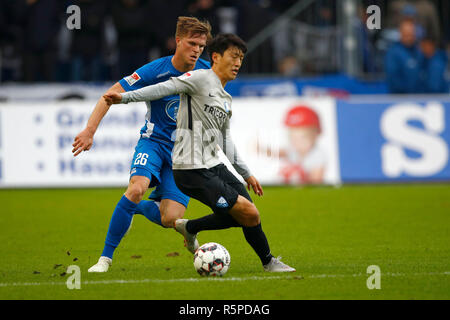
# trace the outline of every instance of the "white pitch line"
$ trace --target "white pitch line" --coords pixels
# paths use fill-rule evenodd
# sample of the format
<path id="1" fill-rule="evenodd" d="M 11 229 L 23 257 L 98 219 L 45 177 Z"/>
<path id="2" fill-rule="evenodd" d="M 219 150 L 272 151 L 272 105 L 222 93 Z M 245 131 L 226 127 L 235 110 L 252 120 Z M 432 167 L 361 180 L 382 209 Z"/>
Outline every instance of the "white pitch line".
<path id="1" fill-rule="evenodd" d="M 199 278 L 164 279 L 151 279 L 129 280 L 118 279 L 116 280 L 89 280 L 80 282 L 82 285 L 113 284 L 133 284 L 156 283 L 167 283 L 190 282 L 195 282 L 216 281 L 220 282 L 266 280 L 299 280 L 308 279 L 331 278 L 344 278 L 367 277 L 367 274 L 359 273 L 357 274 L 324 274 L 301 276 L 302 275 L 294 276 L 265 276 L 235 277 Z M 0 283 L 0 287 L 11 287 L 34 286 L 45 286 L 66 285 L 66 282 L 57 282 L 54 281 L 50 282 L 20 282 Z M 381 273 L 381 277 L 425 276 L 442 275 L 450 275 L 450 271 L 445 272 L 415 273 Z"/>
<path id="2" fill-rule="evenodd" d="M 83 281 L 80 283 L 85 285 L 92 284 L 131 284 L 154 283 L 166 283 L 189 282 L 212 281 L 240 281 L 263 280 L 286 279 L 293 279 L 292 277 L 272 276 L 265 277 L 255 276 L 250 277 L 228 277 L 194 278 L 167 279 L 150 279 L 128 280 L 101 280 Z M 4 283 L 0 283 L 0 287 L 17 286 L 32 286 L 51 285 L 66 285 L 66 282 L 55 282 L 26 282 Z"/>

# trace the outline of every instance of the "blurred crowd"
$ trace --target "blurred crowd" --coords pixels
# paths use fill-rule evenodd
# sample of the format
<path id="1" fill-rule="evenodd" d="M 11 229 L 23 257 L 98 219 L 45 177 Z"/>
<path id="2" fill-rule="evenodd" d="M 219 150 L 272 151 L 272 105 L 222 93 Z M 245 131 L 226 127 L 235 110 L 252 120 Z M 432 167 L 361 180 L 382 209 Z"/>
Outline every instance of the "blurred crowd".
<path id="1" fill-rule="evenodd" d="M 181 15 L 193 16 L 207 20 L 212 24 L 213 35 L 223 31 L 237 33 L 246 41 L 289 6 L 294 1 L 216 0 L 76 0 L 72 1 L 58 0 L 0 0 L 0 17 L 1 81 L 48 82 L 101 81 L 114 80 L 132 72 L 150 60 L 174 52 L 175 46 L 174 36 L 177 17 Z M 71 5 L 77 5 L 81 12 L 81 29 L 70 30 L 65 26 L 70 14 L 65 11 Z"/>
<path id="2" fill-rule="evenodd" d="M 391 44 L 388 48 L 385 57 L 385 71 L 388 88 L 391 93 L 449 93 L 448 82 L 445 77 L 448 65 L 448 54 L 445 49 L 450 50 L 449 34 L 442 33 L 439 16 L 437 10 L 430 1 L 413 1 L 397 0 L 392 3 L 391 9 L 399 19 L 389 21 L 395 29 L 399 39 Z"/>
<path id="3" fill-rule="evenodd" d="M 247 42 L 294 4 L 295 0 L 99 0 L 0 0 L 0 16 L 1 82 L 13 81 L 38 82 L 114 81 L 130 73 L 150 60 L 173 53 L 175 48 L 175 24 L 177 16 L 186 15 L 209 20 L 213 28 L 213 33 L 228 32 L 237 33 Z M 358 41 L 358 61 L 364 74 L 385 74 L 392 92 L 416 92 L 425 88 L 432 92 L 444 90 L 444 74 L 448 66 L 447 59 L 450 48 L 450 7 L 447 0 L 359 0 L 360 10 L 353 23 Z M 298 76 L 342 72 L 339 24 L 340 7 L 335 0 L 317 0 L 301 13 L 294 17 L 249 55 L 243 67 L 243 73 L 276 74 L 287 76 Z M 378 30 L 368 30 L 365 25 L 367 17 L 365 10 L 371 4 L 379 5 L 382 12 L 382 28 Z M 67 6 L 75 4 L 81 9 L 81 29 L 68 30 L 66 22 L 71 13 L 66 12 Z M 433 79 L 440 79 L 439 84 Z"/>

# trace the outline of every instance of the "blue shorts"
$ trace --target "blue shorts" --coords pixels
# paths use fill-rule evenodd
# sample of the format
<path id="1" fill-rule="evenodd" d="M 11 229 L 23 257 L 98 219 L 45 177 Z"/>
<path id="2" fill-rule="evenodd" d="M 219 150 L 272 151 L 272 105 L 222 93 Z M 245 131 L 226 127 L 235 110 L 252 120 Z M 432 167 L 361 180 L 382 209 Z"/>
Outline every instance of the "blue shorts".
<path id="1" fill-rule="evenodd" d="M 172 147 L 162 141 L 161 142 L 145 138 L 140 138 L 136 147 L 132 162 L 131 161 L 130 179 L 134 176 L 144 176 L 150 179 L 150 183 L 149 188 L 156 186 L 155 190 L 150 194 L 149 199 L 160 201 L 163 199 L 168 199 L 173 200 L 187 207 L 190 198 L 181 192 L 176 185 L 173 177 L 171 153 L 172 153 Z"/>

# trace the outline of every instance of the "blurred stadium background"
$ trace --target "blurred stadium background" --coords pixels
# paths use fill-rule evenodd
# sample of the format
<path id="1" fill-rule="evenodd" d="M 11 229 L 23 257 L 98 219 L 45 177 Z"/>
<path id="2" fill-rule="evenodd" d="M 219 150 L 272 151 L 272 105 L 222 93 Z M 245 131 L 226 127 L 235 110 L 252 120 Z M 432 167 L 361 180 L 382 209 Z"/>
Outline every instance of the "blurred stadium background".
<path id="1" fill-rule="evenodd" d="M 450 2 L 446 0 L 303 0 L 299 1 L 277 0 L 94 0 L 0 0 L 0 299 L 350 299 L 449 299 L 449 274 L 450 105 L 449 86 L 450 74 Z M 96 134 L 93 149 L 74 158 L 71 152 L 74 137 L 84 126 L 98 99 L 110 86 L 149 61 L 173 53 L 176 18 L 182 14 L 210 20 L 214 34 L 233 31 L 247 41 L 249 50 L 238 78 L 225 88 L 233 97 L 232 135 L 240 152 L 254 174 L 265 187 L 265 196 L 255 199 L 273 250 L 299 271 L 293 276 L 267 277 L 237 229 L 199 234 L 200 242 L 217 241 L 227 247 L 232 257 L 232 268 L 222 282 L 196 278 L 190 254 L 182 248 L 179 236 L 136 217 L 131 234 L 120 245 L 112 271 L 102 276 L 85 272 L 99 256 L 113 209 L 128 182 L 130 163 L 146 111 L 144 103 L 112 106 Z M 74 263 L 82 268 L 83 290 L 68 290 L 65 285 L 66 267 Z M 370 265 L 382 268 L 382 290 L 368 290 L 366 269 Z M 69 29 L 67 22 L 74 13 L 66 8 L 76 4 L 81 12 L 80 29 Z M 205 206 L 192 200 L 185 215 L 189 218 L 205 215 Z"/>
<path id="2" fill-rule="evenodd" d="M 179 299 L 192 298 L 208 299 L 389 298 L 449 298 L 449 224 L 450 64 L 450 2 L 446 0 L 289 0 L 172 0 L 166 1 L 146 0 L 0 0 L 0 189 L 0 226 L 0 298 L 132 298 Z M 233 97 L 232 133 L 238 149 L 256 177 L 267 187 L 265 197 L 256 200 L 274 251 L 284 253 L 287 262 L 299 267 L 299 275 L 273 289 L 274 281 L 254 281 L 255 287 L 248 286 L 248 276 L 265 276 L 256 264 L 247 263 L 252 256 L 237 231 L 227 231 L 227 237 L 212 237 L 213 233 L 202 234 L 200 241 L 220 241 L 229 249 L 234 265 L 230 272 L 239 282 L 172 282 L 172 278 L 190 279 L 194 275 L 188 254 L 182 250 L 176 236 L 137 219 L 134 230 L 119 252 L 115 269 L 102 278 L 119 287 L 117 278 L 135 281 L 110 291 L 86 270 L 98 256 L 112 210 L 128 182 L 130 162 L 146 110 L 144 103 L 112 107 L 96 134 L 93 148 L 74 159 L 71 152 L 73 139 L 84 126 L 98 99 L 111 85 L 149 61 L 173 53 L 176 18 L 182 14 L 210 20 L 214 34 L 233 31 L 247 41 L 249 50 L 238 78 L 225 88 Z M 61 270 L 74 261 L 83 268 L 83 279 L 91 279 L 91 289 L 74 295 L 63 286 L 53 285 Z M 380 265 L 383 273 L 383 289 L 378 294 L 365 288 L 366 267 L 372 264 Z M 81 29 L 69 30 L 66 23 L 73 13 L 65 11 L 72 4 L 81 9 Z M 186 215 L 200 217 L 205 210 L 197 201 L 192 201 Z M 366 12 L 371 4 L 380 8 L 380 29 L 370 29 L 377 10 Z M 178 250 L 182 259 L 168 258 L 167 250 Z M 158 246 L 152 245 L 154 237 L 160 239 Z"/>
<path id="3" fill-rule="evenodd" d="M 113 109 L 103 123 L 91 153 L 73 161 L 70 152 L 72 139 L 83 127 L 96 101 L 107 88 L 152 59 L 173 53 L 176 16 L 188 15 L 210 20 L 214 33 L 235 32 L 248 42 L 249 51 L 238 79 L 228 84 L 227 89 L 234 98 L 233 133 L 238 137 L 238 147 L 264 184 L 282 184 L 443 180 L 450 178 L 448 158 L 449 128 L 449 94 L 450 6 L 449 1 L 431 0 L 364 1 L 358 0 L 333 1 L 324 0 L 283 1 L 255 0 L 234 1 L 194 0 L 161 1 L 123 0 L 112 1 L 0 0 L 1 69 L 0 88 L 1 141 L 0 146 L 0 186 L 113 186 L 126 184 L 130 159 L 145 110 L 143 104 Z M 74 11 L 67 10 L 73 3 L 81 9 L 80 29 L 67 28 Z M 368 9 L 372 5 L 378 6 L 380 16 Z M 368 28 L 378 18 L 378 28 Z M 29 154 L 33 154 L 34 163 L 30 164 Z"/>

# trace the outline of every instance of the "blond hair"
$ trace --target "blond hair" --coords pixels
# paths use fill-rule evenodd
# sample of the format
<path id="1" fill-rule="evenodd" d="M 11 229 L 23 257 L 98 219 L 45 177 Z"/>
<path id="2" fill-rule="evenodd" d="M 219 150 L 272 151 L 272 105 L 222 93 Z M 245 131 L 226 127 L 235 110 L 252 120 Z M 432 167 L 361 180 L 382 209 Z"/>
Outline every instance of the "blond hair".
<path id="1" fill-rule="evenodd" d="M 212 38 L 211 31 L 211 27 L 210 23 L 206 20 L 202 21 L 194 17 L 179 16 L 177 21 L 176 30 L 175 36 L 180 38 L 185 37 L 197 35 L 203 35 L 203 34 L 207 36 L 207 42 Z"/>

